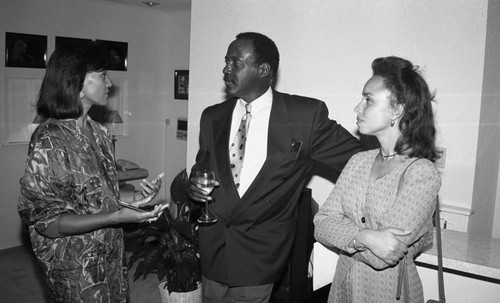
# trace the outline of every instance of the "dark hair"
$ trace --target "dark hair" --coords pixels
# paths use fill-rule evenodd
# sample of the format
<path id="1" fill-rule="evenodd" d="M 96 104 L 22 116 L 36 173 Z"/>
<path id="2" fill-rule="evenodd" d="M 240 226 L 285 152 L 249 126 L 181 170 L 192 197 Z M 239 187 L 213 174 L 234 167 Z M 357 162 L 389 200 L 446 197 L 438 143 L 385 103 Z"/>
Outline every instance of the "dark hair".
<path id="1" fill-rule="evenodd" d="M 80 117 L 83 110 L 79 98 L 79 94 L 82 89 L 86 74 L 90 72 L 106 70 L 110 63 L 109 52 L 103 47 L 96 42 L 89 42 L 88 44 L 71 47 L 58 48 L 54 51 L 49 60 L 39 93 L 36 106 L 38 115 L 45 118 L 67 119 Z"/>
<path id="2" fill-rule="evenodd" d="M 435 96 L 429 89 L 428 85 L 422 76 L 418 66 L 414 66 L 410 61 L 398 57 L 390 56 L 392 57 L 377 58 L 372 62 L 373 75 L 382 77 L 387 90 L 391 93 L 391 105 L 401 104 L 404 108 L 403 114 L 400 120 L 399 127 L 402 135 L 398 140 L 395 147 L 395 151 L 399 154 L 406 154 L 411 157 L 425 158 L 434 161 L 439 157 L 435 144 L 436 131 L 432 106 Z"/>
<path id="3" fill-rule="evenodd" d="M 272 73 L 273 78 L 277 75 L 277 71 L 279 66 L 279 52 L 275 43 L 271 39 L 264 35 L 259 33 L 251 32 L 244 32 L 246 33 L 241 33 L 236 36 L 236 39 L 244 40 L 245 39 L 252 41 L 253 45 L 253 53 L 255 61 L 257 65 L 264 63 L 269 63 Z"/>

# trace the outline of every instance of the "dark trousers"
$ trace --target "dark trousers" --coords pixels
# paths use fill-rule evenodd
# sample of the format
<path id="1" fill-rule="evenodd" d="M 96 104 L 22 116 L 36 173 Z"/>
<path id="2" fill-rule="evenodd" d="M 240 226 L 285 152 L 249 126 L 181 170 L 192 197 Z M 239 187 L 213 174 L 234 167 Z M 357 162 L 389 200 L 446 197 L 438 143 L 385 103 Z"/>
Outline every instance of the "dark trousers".
<path id="1" fill-rule="evenodd" d="M 221 283 L 208 279 L 203 276 L 202 281 L 203 303 L 235 303 L 239 302 L 258 303 L 268 303 L 270 299 L 273 288 L 273 283 L 255 286 L 230 287 L 226 284 Z"/>

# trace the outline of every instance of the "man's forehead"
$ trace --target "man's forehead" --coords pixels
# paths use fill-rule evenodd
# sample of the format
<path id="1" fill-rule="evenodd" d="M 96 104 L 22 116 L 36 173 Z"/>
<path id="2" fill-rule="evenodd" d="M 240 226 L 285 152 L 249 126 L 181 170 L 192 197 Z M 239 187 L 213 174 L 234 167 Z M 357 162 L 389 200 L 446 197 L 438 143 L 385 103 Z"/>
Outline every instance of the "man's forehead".
<path id="1" fill-rule="evenodd" d="M 232 60 L 238 60 L 254 59 L 254 55 L 253 50 L 252 48 L 244 47 L 233 47 L 235 48 L 230 47 L 225 57 L 225 59 Z"/>

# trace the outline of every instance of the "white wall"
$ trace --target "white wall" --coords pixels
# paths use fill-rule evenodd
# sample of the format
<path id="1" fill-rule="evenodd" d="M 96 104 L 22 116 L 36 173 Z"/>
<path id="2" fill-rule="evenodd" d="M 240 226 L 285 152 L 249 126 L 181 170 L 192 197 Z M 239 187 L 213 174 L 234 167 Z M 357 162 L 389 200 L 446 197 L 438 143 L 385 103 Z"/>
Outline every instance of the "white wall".
<path id="1" fill-rule="evenodd" d="M 447 148 L 446 166 L 442 176 L 441 202 L 470 209 L 472 200 L 485 50 L 487 0 L 407 1 L 393 0 L 375 1 L 365 0 L 343 1 L 312 0 L 308 1 L 294 0 L 269 1 L 265 0 L 241 1 L 236 6 L 232 0 L 193 0 L 191 20 L 190 91 L 191 96 L 189 114 L 189 130 L 187 168 L 193 164 L 198 145 L 197 141 L 199 117 L 204 107 L 221 101 L 223 96 L 222 67 L 227 47 L 237 33 L 244 31 L 255 31 L 264 33 L 275 41 L 280 51 L 281 59 L 277 89 L 286 92 L 315 97 L 326 101 L 333 117 L 351 131 L 355 129 L 353 108 L 359 101 L 362 88 L 371 73 L 370 64 L 376 57 L 394 55 L 407 58 L 424 69 L 426 78 L 431 88 L 437 91 L 436 115 L 438 126 L 439 146 Z M 311 183 L 314 199 L 320 203 L 325 200 L 333 185 L 327 181 L 316 178 Z"/>
<path id="2" fill-rule="evenodd" d="M 491 235 L 495 237 L 500 237 L 500 180 L 499 176 L 500 152 L 500 34 L 500 0 L 489 0 L 487 23 L 483 85 L 477 155 L 472 207 L 476 213 L 471 217 L 469 230 L 471 234 Z"/>
<path id="3" fill-rule="evenodd" d="M 178 117 L 187 117 L 187 100 L 173 100 L 174 69 L 189 69 L 189 45 L 190 11 L 179 11 L 171 13 L 164 13 L 147 8 L 132 7 L 101 1 L 69 0 L 18 0 L 0 2 L 0 41 L 4 41 L 6 32 L 48 35 L 48 54 L 53 53 L 55 36 L 97 39 L 128 42 L 128 72 L 109 71 L 111 79 L 122 80 L 127 84 L 124 88 L 126 114 L 123 118 L 127 120 L 127 135 L 118 137 L 115 156 L 133 161 L 147 169 L 152 177 L 165 170 L 166 174 L 164 181 L 166 191 L 161 197 L 168 197 L 168 186 L 177 172 L 184 168 L 186 160 L 186 141 L 180 141 L 175 138 L 176 121 Z M 21 244 L 21 225 L 16 208 L 19 191 L 19 179 L 23 172 L 27 147 L 27 143 L 18 145 L 4 145 L 0 147 L 1 170 L 0 183 L 0 249 Z M 13 73 L 43 77 L 43 70 L 4 68 L 3 59 L 0 62 L 0 97 L 3 119 L 7 95 L 6 78 Z M 0 58 L 5 58 L 4 48 L 0 47 Z M 172 123 L 167 127 L 165 123 L 166 118 Z M 2 119 L 0 133 L 4 131 Z"/>

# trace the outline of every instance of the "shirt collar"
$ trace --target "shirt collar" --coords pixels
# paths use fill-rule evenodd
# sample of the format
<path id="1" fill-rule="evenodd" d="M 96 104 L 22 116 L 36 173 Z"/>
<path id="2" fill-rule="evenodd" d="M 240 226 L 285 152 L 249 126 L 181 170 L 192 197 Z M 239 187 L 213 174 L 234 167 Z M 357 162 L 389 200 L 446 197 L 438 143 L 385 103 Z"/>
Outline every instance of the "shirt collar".
<path id="1" fill-rule="evenodd" d="M 272 90 L 270 86 L 267 91 L 259 97 L 250 103 L 251 105 L 251 112 L 258 111 L 271 105 L 272 101 Z M 238 106 L 242 108 L 244 111 L 246 103 L 243 99 L 239 98 L 238 101 Z"/>

